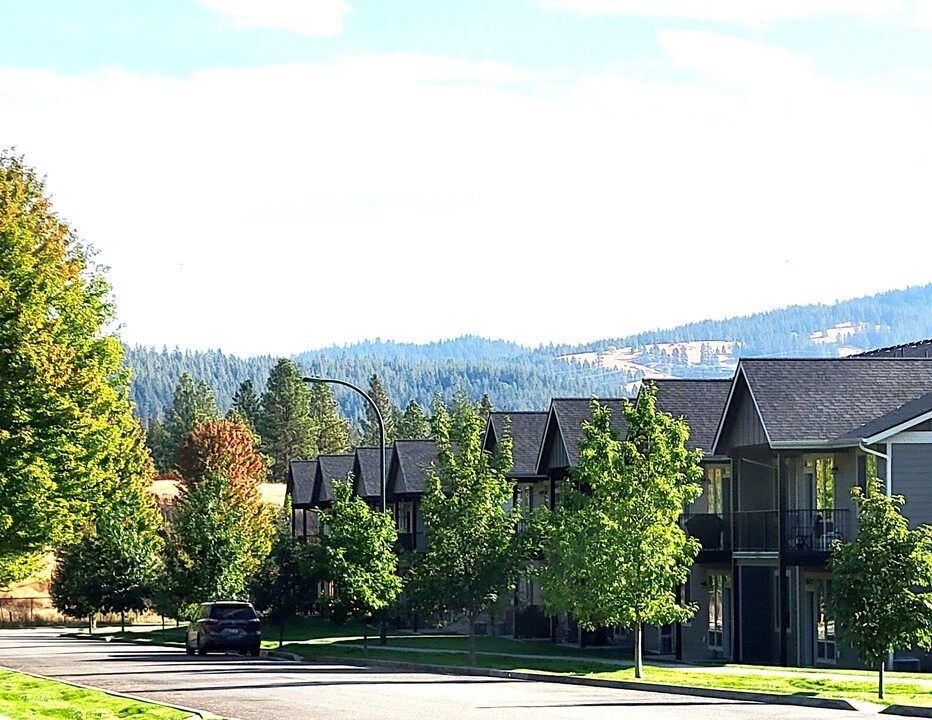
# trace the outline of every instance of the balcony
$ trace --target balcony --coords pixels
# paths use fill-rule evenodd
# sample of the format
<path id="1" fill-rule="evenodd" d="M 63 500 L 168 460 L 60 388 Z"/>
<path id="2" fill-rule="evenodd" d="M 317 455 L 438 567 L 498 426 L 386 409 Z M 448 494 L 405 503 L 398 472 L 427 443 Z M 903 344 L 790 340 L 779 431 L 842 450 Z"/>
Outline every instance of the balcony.
<path id="1" fill-rule="evenodd" d="M 784 531 L 783 550 L 788 554 L 812 554 L 823 555 L 831 551 L 832 541 L 836 539 L 846 543 L 850 538 L 847 510 L 796 509 L 784 512 Z M 734 512 L 733 517 L 734 549 L 738 551 L 755 552 L 777 552 L 781 547 L 779 514 L 777 510 Z"/>

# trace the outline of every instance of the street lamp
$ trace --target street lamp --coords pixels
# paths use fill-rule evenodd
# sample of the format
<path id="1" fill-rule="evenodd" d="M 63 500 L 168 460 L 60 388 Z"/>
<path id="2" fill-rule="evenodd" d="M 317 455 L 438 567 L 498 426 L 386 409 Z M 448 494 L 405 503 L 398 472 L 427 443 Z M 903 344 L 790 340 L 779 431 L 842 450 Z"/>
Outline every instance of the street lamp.
<path id="1" fill-rule="evenodd" d="M 382 513 L 386 513 L 386 480 L 385 457 L 385 437 L 384 424 L 381 412 L 373 399 L 364 391 L 360 388 L 348 382 L 341 380 L 328 378 L 310 377 L 302 377 L 304 383 L 327 384 L 333 384 L 345 386 L 359 393 L 369 404 L 374 411 L 377 419 L 379 429 L 380 441 L 380 453 L 379 457 L 380 465 L 380 508 Z"/>

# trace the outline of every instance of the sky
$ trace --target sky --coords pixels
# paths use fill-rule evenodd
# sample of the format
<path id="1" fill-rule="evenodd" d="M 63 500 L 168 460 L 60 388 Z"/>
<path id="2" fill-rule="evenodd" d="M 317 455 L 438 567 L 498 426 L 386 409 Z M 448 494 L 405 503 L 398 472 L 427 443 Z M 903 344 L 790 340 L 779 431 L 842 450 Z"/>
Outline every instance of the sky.
<path id="1" fill-rule="evenodd" d="M 56 210 L 94 250 L 113 287 L 121 338 L 132 345 L 279 356 L 370 339 L 427 342 L 471 334 L 525 344 L 578 343 L 808 303 L 827 303 L 932 282 L 932 0 L 280 0 L 34 0 L 6 3 L 0 58 L 0 148 L 12 148 L 45 177 Z"/>

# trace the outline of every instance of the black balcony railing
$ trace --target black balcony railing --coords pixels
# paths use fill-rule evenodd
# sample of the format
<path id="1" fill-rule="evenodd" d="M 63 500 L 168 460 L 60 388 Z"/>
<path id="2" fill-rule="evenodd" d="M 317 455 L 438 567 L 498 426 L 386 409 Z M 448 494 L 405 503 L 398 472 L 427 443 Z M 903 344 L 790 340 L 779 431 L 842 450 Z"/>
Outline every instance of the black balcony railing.
<path id="1" fill-rule="evenodd" d="M 786 512 L 785 531 L 785 548 L 791 551 L 831 551 L 834 539 L 847 543 L 852 537 L 848 522 L 849 512 L 845 510 L 798 509 Z"/>
<path id="2" fill-rule="evenodd" d="M 835 539 L 845 542 L 851 539 L 847 510 L 796 509 L 784 512 L 783 549 L 790 552 L 829 552 Z M 777 510 L 733 512 L 734 549 L 738 551 L 776 551 L 780 549 L 780 537 L 779 514 Z"/>

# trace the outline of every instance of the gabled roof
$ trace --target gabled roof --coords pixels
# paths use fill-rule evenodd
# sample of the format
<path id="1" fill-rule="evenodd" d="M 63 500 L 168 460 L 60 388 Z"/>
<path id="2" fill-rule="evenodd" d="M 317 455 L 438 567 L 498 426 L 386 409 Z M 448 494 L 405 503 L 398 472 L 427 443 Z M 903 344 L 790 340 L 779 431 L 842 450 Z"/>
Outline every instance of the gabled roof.
<path id="1" fill-rule="evenodd" d="M 510 477 L 537 477 L 537 462 L 545 430 L 548 414 L 544 412 L 519 412 L 498 411 L 490 413 L 485 446 L 489 451 L 504 437 L 506 420 L 508 424 L 508 433 L 513 442 L 512 459 L 512 468 L 506 475 Z"/>
<path id="2" fill-rule="evenodd" d="M 657 409 L 674 417 L 684 419 L 690 427 L 690 433 L 686 445 L 689 450 L 699 449 L 706 453 L 711 453 L 719 423 L 722 416 L 732 383 L 732 379 L 707 379 L 703 380 L 671 379 L 653 379 L 645 381 L 657 387 L 656 405 Z"/>
<path id="3" fill-rule="evenodd" d="M 715 441 L 716 450 L 741 380 L 745 383 L 771 449 L 827 447 L 850 447 L 872 434 L 897 426 L 919 417 L 930 402 L 923 400 L 932 390 L 932 360 L 913 358 L 882 358 L 851 357 L 812 359 L 740 359 Z"/>
<path id="4" fill-rule="evenodd" d="M 348 454 L 340 455 L 319 455 L 318 461 L 313 500 L 314 505 L 324 506 L 332 502 L 333 496 L 333 480 L 345 480 L 352 471 L 355 455 Z"/>
<path id="5" fill-rule="evenodd" d="M 318 461 L 314 460 L 297 460 L 289 462 L 289 471 L 286 492 L 292 497 L 292 508 L 311 507 Z"/>
<path id="6" fill-rule="evenodd" d="M 854 356 L 863 358 L 870 357 L 897 357 L 928 358 L 932 357 L 932 339 L 924 340 L 865 351 Z"/>
<path id="7" fill-rule="evenodd" d="M 363 499 L 381 499 L 381 476 L 380 457 L 381 449 L 377 447 L 358 447 L 356 451 L 353 469 L 354 479 L 354 492 Z M 386 447 L 386 474 L 391 458 L 391 449 Z"/>
<path id="8" fill-rule="evenodd" d="M 395 440 L 391 461 L 388 483 L 388 495 L 390 499 L 397 496 L 423 495 L 427 488 L 427 475 L 424 469 L 432 463 L 437 464 L 437 449 L 434 440 Z"/>
<path id="9" fill-rule="evenodd" d="M 553 442 L 562 442 L 570 465 L 575 467 L 580 461 L 578 443 L 583 435 L 582 424 L 592 420 L 590 405 L 592 399 L 572 398 L 555 398 L 551 402 L 543 435 L 544 439 L 552 438 Z M 624 399 L 597 399 L 601 405 L 608 406 L 611 412 L 611 426 L 617 431 L 619 439 L 624 439 L 627 432 L 627 424 L 624 417 L 623 408 Z M 538 471 L 543 471 L 542 465 L 546 442 L 542 442 L 537 460 Z"/>

